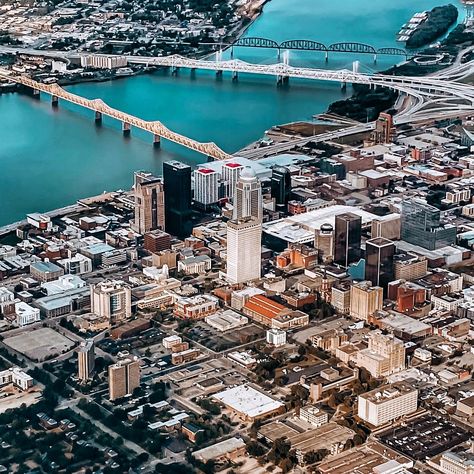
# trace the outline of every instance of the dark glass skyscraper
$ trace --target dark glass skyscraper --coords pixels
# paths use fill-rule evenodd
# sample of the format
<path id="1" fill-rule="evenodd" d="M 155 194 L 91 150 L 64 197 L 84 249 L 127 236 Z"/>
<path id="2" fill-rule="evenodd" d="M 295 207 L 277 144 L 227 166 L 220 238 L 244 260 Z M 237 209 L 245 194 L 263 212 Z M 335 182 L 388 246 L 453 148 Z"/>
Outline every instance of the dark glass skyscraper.
<path id="1" fill-rule="evenodd" d="M 166 232 L 179 237 L 184 237 L 189 235 L 192 229 L 191 214 L 191 167 L 178 161 L 171 161 L 163 163 L 164 192 L 165 202 L 165 226 Z"/>
<path id="2" fill-rule="evenodd" d="M 385 293 L 387 291 L 388 283 L 394 280 L 394 262 L 395 246 L 393 242 L 385 238 L 378 237 L 366 241 L 366 247 L 365 279 L 371 281 L 373 286 L 379 286 L 383 288 Z"/>
<path id="3" fill-rule="evenodd" d="M 275 199 L 276 209 L 279 210 L 286 210 L 289 199 L 291 192 L 291 177 L 290 172 L 286 167 L 279 166 L 272 169 L 271 186 L 271 196 Z"/>
<path id="4" fill-rule="evenodd" d="M 346 213 L 335 216 L 335 232 L 334 255 L 334 262 L 345 267 L 346 267 L 351 263 L 358 261 L 361 256 L 361 217 L 352 213 Z"/>
<path id="5" fill-rule="evenodd" d="M 411 199 L 403 202 L 402 206 L 401 221 L 401 239 L 407 242 L 430 250 L 434 250 L 454 244 L 456 240 L 456 226 L 444 225 L 441 222 L 441 214 L 440 210 L 419 199 Z"/>

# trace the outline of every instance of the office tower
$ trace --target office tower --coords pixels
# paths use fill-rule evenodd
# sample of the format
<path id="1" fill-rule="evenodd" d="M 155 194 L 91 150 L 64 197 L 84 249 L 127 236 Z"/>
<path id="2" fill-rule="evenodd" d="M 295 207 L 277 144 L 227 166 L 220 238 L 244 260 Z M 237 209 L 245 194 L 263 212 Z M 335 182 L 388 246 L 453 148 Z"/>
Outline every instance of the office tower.
<path id="1" fill-rule="evenodd" d="M 78 351 L 78 377 L 83 383 L 89 380 L 94 369 L 95 361 L 95 348 L 93 339 L 88 339 L 80 344 Z"/>
<path id="2" fill-rule="evenodd" d="M 358 261 L 360 259 L 361 251 L 361 217 L 352 213 L 346 213 L 335 216 L 335 235 L 334 258 L 334 262 L 345 267 L 346 267 L 351 263 Z"/>
<path id="3" fill-rule="evenodd" d="M 109 383 L 109 399 L 112 401 L 132 394 L 135 388 L 139 387 L 140 383 L 140 364 L 138 358 L 126 359 L 118 361 L 116 364 L 110 365 L 108 369 Z"/>
<path id="4" fill-rule="evenodd" d="M 315 247 L 318 251 L 318 255 L 319 261 L 323 263 L 328 263 L 333 261 L 334 255 L 334 229 L 332 225 L 326 223 L 321 225 L 320 229 L 315 231 Z"/>
<path id="5" fill-rule="evenodd" d="M 223 181 L 225 185 L 225 196 L 229 198 L 229 199 L 233 199 L 238 178 L 239 178 L 240 174 L 244 167 L 241 164 L 233 162 L 227 162 L 222 165 L 221 173 Z"/>
<path id="6" fill-rule="evenodd" d="M 403 201 L 402 208 L 401 239 L 407 242 L 430 250 L 434 250 L 454 244 L 456 240 L 456 227 L 451 225 L 443 225 L 441 222 L 441 212 L 436 208 L 417 198 Z"/>
<path id="7" fill-rule="evenodd" d="M 111 325 L 131 317 L 131 289 L 122 281 L 116 281 L 105 281 L 95 284 L 91 284 L 91 312 L 100 317 L 107 318 Z"/>
<path id="8" fill-rule="evenodd" d="M 214 170 L 207 168 L 199 168 L 193 172 L 194 178 L 194 200 L 195 204 L 204 209 L 211 205 L 216 204 L 219 200 L 219 174 Z"/>
<path id="9" fill-rule="evenodd" d="M 276 210 L 285 211 L 288 203 L 291 192 L 291 176 L 290 172 L 287 168 L 278 166 L 272 169 L 271 186 L 271 195 L 273 199 L 275 199 Z"/>
<path id="10" fill-rule="evenodd" d="M 392 142 L 396 132 L 393 121 L 393 116 L 387 113 L 380 113 L 378 118 L 375 124 L 375 129 L 372 133 L 372 141 L 378 144 L 387 144 Z"/>
<path id="11" fill-rule="evenodd" d="M 165 225 L 165 217 L 164 196 L 163 181 L 159 178 L 154 177 L 152 174 L 144 172 L 136 172 L 134 175 L 134 189 L 135 209 L 133 225 L 133 229 L 137 232 L 141 234 L 157 229 L 164 229 Z"/>
<path id="12" fill-rule="evenodd" d="M 237 220 L 244 219 L 248 217 L 253 217 L 262 222 L 263 210 L 262 191 L 261 184 L 256 175 L 253 169 L 249 167 L 245 167 L 241 172 L 236 184 L 233 204 L 234 208 L 233 215 L 233 220 Z"/>
<path id="13" fill-rule="evenodd" d="M 364 281 L 359 283 L 358 283 L 351 286 L 350 297 L 350 316 L 362 320 L 368 321 L 375 312 L 382 309 L 383 305 L 383 292 L 382 288 L 376 286 L 372 286 L 370 281 Z"/>
<path id="14" fill-rule="evenodd" d="M 261 276 L 261 242 L 262 228 L 261 221 L 253 217 L 248 217 L 244 219 L 229 221 L 227 225 L 227 278 L 232 284 L 241 283 L 260 278 Z"/>
<path id="15" fill-rule="evenodd" d="M 395 246 L 393 242 L 387 239 L 380 237 L 372 239 L 366 241 L 366 246 L 365 279 L 372 282 L 373 285 L 382 287 L 386 293 L 389 282 L 394 281 L 394 262 Z"/>
<path id="16" fill-rule="evenodd" d="M 165 228 L 166 232 L 179 237 L 184 237 L 190 234 L 192 229 L 191 216 L 191 167 L 178 161 L 171 161 L 163 163 L 164 192 L 165 196 Z"/>

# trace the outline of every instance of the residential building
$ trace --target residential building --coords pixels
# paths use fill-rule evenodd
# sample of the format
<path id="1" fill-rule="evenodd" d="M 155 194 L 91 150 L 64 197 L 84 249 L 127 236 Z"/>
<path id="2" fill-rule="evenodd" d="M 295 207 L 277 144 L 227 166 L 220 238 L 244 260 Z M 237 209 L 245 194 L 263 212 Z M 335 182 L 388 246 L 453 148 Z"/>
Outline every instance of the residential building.
<path id="1" fill-rule="evenodd" d="M 133 359 L 127 359 L 121 360 L 114 364 L 110 365 L 108 369 L 109 383 L 109 399 L 112 401 L 132 394 L 135 389 L 140 386 L 140 362 L 136 357 Z"/>
<path id="2" fill-rule="evenodd" d="M 226 196 L 230 199 L 234 198 L 237 181 L 244 166 L 238 163 L 232 162 L 227 162 L 222 165 L 221 174 L 225 187 L 225 192 Z"/>
<path id="3" fill-rule="evenodd" d="M 216 204 L 219 200 L 219 174 L 214 170 L 207 168 L 201 167 L 194 171 L 194 200 L 195 204 L 204 209 L 211 205 Z"/>
<path id="4" fill-rule="evenodd" d="M 89 380 L 94 369 L 95 361 L 95 347 L 93 339 L 88 339 L 80 344 L 78 351 L 78 377 L 80 381 L 85 382 Z"/>
<path id="5" fill-rule="evenodd" d="M 321 225 L 320 229 L 316 229 L 315 234 L 315 240 L 314 245 L 318 252 L 318 258 L 320 262 L 325 263 L 330 263 L 334 258 L 334 229 L 332 225 L 327 223 Z"/>

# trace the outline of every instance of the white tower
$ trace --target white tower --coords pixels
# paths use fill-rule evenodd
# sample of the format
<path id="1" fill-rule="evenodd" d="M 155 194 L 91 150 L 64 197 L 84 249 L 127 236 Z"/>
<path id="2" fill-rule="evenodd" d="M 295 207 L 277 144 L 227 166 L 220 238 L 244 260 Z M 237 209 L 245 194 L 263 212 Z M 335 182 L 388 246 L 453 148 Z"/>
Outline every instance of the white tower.
<path id="1" fill-rule="evenodd" d="M 260 278 L 261 276 L 261 243 L 262 229 L 261 220 L 251 217 L 247 217 L 243 219 L 230 221 L 227 223 L 227 279 L 232 283 L 242 283 Z"/>
<path id="2" fill-rule="evenodd" d="M 241 172 L 238 180 L 236 186 L 233 205 L 234 205 L 233 220 L 239 220 L 249 217 L 253 217 L 260 222 L 262 221 L 263 211 L 262 191 L 261 184 L 256 175 L 253 169 L 249 167 L 245 167 Z"/>

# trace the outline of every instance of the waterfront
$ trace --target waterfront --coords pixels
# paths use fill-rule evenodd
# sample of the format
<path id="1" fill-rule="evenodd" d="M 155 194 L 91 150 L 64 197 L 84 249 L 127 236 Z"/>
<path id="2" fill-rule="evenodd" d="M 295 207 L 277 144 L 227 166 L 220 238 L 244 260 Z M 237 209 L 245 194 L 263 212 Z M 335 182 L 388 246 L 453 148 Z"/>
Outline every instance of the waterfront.
<path id="1" fill-rule="evenodd" d="M 78 198 L 117 188 L 130 186 L 132 171 L 145 168 L 159 174 L 163 161 L 174 157 L 195 165 L 203 158 L 165 141 L 161 150 L 152 149 L 150 135 L 133 130 L 131 139 L 122 139 L 118 124 L 105 120 L 102 128 L 94 127 L 91 113 L 63 104 L 53 110 L 47 100 L 37 101 L 25 96 L 3 94 L 0 98 L 0 158 L 2 165 L 0 180 L 0 225 L 23 218 L 26 212 L 47 210 L 73 202 Z M 218 80 L 211 74 L 198 71 L 194 77 L 184 70 L 176 79 L 164 72 L 106 83 L 80 84 L 69 88 L 74 92 L 91 98 L 100 97 L 111 105 L 146 119 L 163 121 L 169 128 L 201 141 L 214 141 L 226 151 L 233 152 L 261 136 L 264 131 L 274 124 L 301 119 L 309 119 L 313 114 L 323 112 L 331 102 L 344 97 L 337 84 L 296 82 L 287 88 L 275 88 L 275 78 L 241 77 L 238 83 L 232 83 L 228 77 Z M 314 0 L 301 0 L 296 9 L 292 0 L 273 0 L 265 6 L 264 14 L 247 30 L 246 35 L 267 37 L 278 41 L 302 38 L 318 40 L 326 44 L 342 41 L 358 41 L 380 47 L 395 46 L 395 35 L 399 28 L 416 11 L 428 9 L 439 4 L 432 0 L 413 2 L 402 0 L 394 4 L 378 5 L 379 11 L 373 11 L 373 3 L 368 0 L 325 0 L 318 2 L 318 11 L 314 11 Z M 331 68 L 351 67 L 352 60 L 360 59 L 366 66 L 373 67 L 370 56 L 361 57 L 333 54 L 327 66 Z M 275 51 L 239 49 L 238 56 L 249 61 L 270 62 L 275 61 Z M 289 60 L 316 67 L 325 67 L 322 53 L 292 53 Z M 400 58 L 384 57 L 379 60 L 377 68 L 385 68 Z"/>

